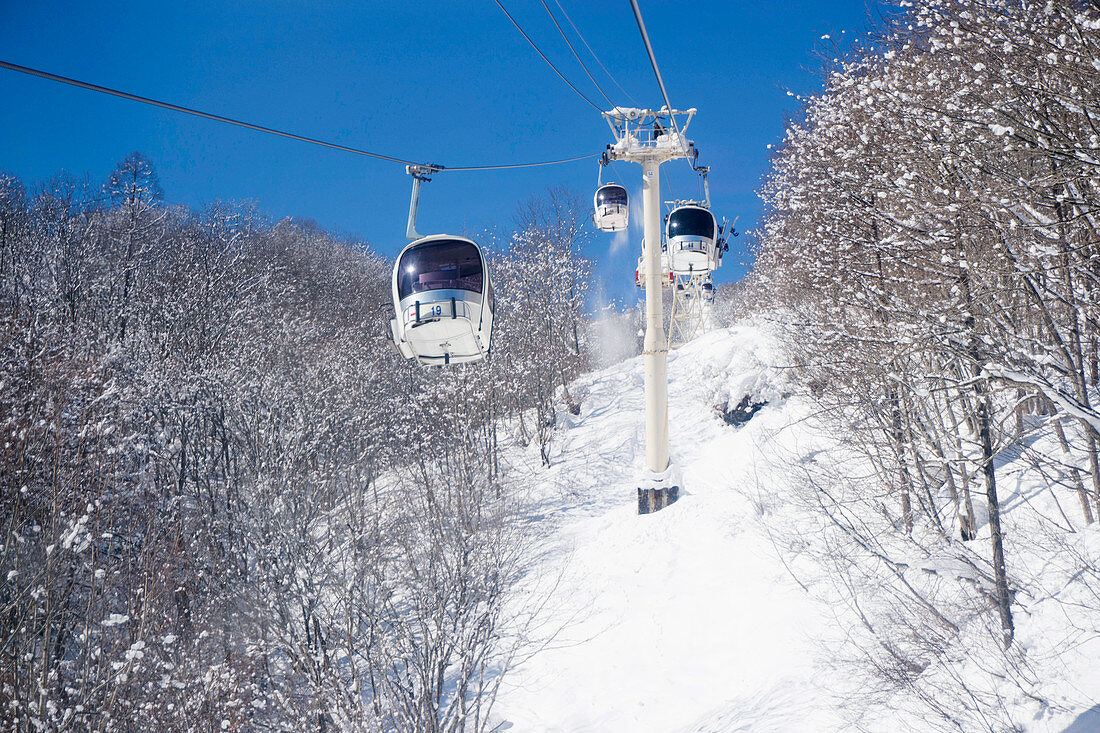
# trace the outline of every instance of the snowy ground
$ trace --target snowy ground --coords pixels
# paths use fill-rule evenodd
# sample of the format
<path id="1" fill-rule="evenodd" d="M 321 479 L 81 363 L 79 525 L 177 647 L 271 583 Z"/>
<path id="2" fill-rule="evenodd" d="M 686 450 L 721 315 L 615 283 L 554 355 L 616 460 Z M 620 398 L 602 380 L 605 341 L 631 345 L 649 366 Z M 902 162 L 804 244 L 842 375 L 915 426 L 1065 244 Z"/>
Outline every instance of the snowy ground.
<path id="1" fill-rule="evenodd" d="M 789 555 L 790 540 L 772 542 L 777 516 L 789 527 L 800 525 L 798 504 L 789 498 L 791 465 L 829 451 L 831 437 L 807 418 L 813 408 L 805 398 L 786 396 L 789 385 L 772 337 L 750 324 L 712 333 L 669 355 L 671 452 L 682 473 L 683 493 L 678 503 L 651 516 L 636 515 L 635 479 L 644 457 L 642 362 L 636 358 L 582 378 L 571 388 L 582 410 L 555 431 L 551 468 L 540 467 L 537 447 L 509 451 L 512 474 L 532 477 L 534 563 L 513 596 L 517 607 L 543 602 L 543 640 L 554 638 L 507 675 L 493 712 L 503 731 L 828 731 L 848 728 L 838 695 L 849 681 L 829 656 L 844 640 L 850 613 L 817 568 Z M 1020 584 L 1037 590 L 1018 609 L 1018 636 L 1037 664 L 1034 692 L 1065 706 L 1048 710 L 1023 693 L 1011 716 L 1034 731 L 1100 730 L 1100 686 L 1100 636 L 1087 614 L 1072 621 L 1052 598 L 1088 591 L 1055 561 L 1065 551 L 1029 556 L 1022 549 L 1014 556 Z M 713 407 L 746 394 L 770 402 L 746 424 L 736 428 L 724 423 Z M 1005 496 L 1007 527 L 1022 527 L 1031 519 L 1016 506 L 1033 506 L 1038 492 L 1019 477 Z M 1071 535 L 1072 541 L 1100 554 L 1100 532 L 1091 529 Z M 900 712 L 875 718 L 882 730 L 913 729 Z M 808 543 L 816 520 L 804 522 Z"/>
<path id="2" fill-rule="evenodd" d="M 509 675 L 494 711 L 521 731 L 650 731 L 823 730 L 838 723 L 814 682 L 818 614 L 812 602 L 787 572 L 759 516 L 760 497 L 755 467 L 768 438 L 792 420 L 781 395 L 783 373 L 767 366 L 777 360 L 753 328 L 745 327 L 710 334 L 669 355 L 671 452 L 682 473 L 684 492 L 678 503 L 653 515 L 636 514 L 635 477 L 644 457 L 644 414 L 641 359 L 634 359 L 585 378 L 575 388 L 582 398 L 582 413 L 556 434 L 552 467 L 539 469 L 537 453 L 525 452 L 515 460 L 528 463 L 539 479 L 537 490 L 545 519 L 543 561 L 532 571 L 522 592 L 543 593 L 553 585 L 551 626 L 563 628 L 551 644 Z M 773 401 L 741 429 L 726 425 L 711 407 L 724 400 L 723 392 L 748 390 Z"/>

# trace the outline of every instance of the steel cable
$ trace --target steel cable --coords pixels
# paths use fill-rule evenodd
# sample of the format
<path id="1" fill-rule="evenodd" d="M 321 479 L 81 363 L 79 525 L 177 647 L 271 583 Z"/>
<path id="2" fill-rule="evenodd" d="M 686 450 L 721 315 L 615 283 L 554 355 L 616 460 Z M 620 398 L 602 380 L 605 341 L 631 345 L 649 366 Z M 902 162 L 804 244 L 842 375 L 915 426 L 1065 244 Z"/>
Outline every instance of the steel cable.
<path id="1" fill-rule="evenodd" d="M 548 6 L 545 0 L 539 0 L 551 19 L 554 25 L 585 73 L 608 103 L 609 107 L 615 107 L 615 105 L 589 71 L 587 67 L 583 62 L 561 27 L 556 18 Z"/>
<path id="2" fill-rule="evenodd" d="M 602 113 L 604 111 L 572 84 L 541 50 L 501 3 L 500 0 L 493 0 L 496 4 L 537 53 L 572 90 L 593 108 Z"/>
<path id="3" fill-rule="evenodd" d="M 561 4 L 559 0 L 555 0 L 555 3 L 586 48 L 607 75 L 632 103 L 637 104 L 637 101 L 625 89 L 610 72 L 593 50 Z"/>
<path id="4" fill-rule="evenodd" d="M 21 73 L 173 111 L 281 137 L 354 154 L 411 166 L 431 167 L 435 172 L 454 172 L 536 167 L 560 164 L 598 157 L 593 154 L 569 158 L 525 163 L 448 167 L 434 164 L 423 164 L 410 160 L 376 153 L 352 147 L 300 135 L 150 98 L 103 86 L 0 60 L 0 67 Z"/>
<path id="5" fill-rule="evenodd" d="M 655 56 L 641 13 L 637 0 L 630 0 L 634 15 L 653 69 L 668 111 L 670 120 L 690 168 L 694 171 L 695 165 L 688 153 L 683 136 L 679 130 L 677 121 L 672 113 L 673 109 L 661 74 Z"/>

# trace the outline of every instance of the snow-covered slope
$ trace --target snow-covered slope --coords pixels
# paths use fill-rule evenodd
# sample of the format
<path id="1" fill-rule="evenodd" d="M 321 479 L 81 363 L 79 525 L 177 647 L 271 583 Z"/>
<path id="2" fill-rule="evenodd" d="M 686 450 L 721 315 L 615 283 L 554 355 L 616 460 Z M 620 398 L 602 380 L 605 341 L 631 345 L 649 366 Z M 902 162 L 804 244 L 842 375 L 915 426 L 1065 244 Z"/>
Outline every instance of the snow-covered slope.
<path id="1" fill-rule="evenodd" d="M 586 376 L 570 387 L 582 410 L 554 432 L 551 467 L 541 467 L 537 447 L 509 450 L 510 474 L 527 480 L 533 511 L 530 568 L 512 595 L 515 608 L 539 607 L 539 630 L 531 639 L 530 655 L 507 674 L 493 712 L 503 731 L 826 731 L 850 729 L 854 718 L 873 731 L 925 729 L 913 692 L 890 693 L 862 688 L 839 658 L 860 656 L 851 631 L 859 625 L 857 612 L 839 586 L 846 581 L 799 549 L 827 546 L 822 522 L 797 486 L 800 465 L 839 460 L 837 438 L 813 418 L 814 403 L 794 393 L 774 336 L 766 326 L 748 323 L 713 332 L 669 355 L 671 453 L 682 474 L 682 499 L 663 511 L 641 517 L 636 512 L 635 480 L 644 457 L 643 370 L 638 357 Z M 1066 550 L 1032 549 L 1028 540 L 1045 486 L 1006 456 L 998 464 L 1007 481 L 1004 508 L 1011 546 L 1010 572 L 1023 589 L 1018 597 L 1019 648 L 1028 662 L 1001 684 L 996 659 L 962 654 L 952 669 L 929 668 L 924 676 L 944 678 L 956 688 L 1004 687 L 1005 718 L 1032 731 L 1091 730 L 1100 720 L 1100 672 L 1100 636 L 1088 613 L 1089 581 L 1064 561 Z M 714 406 L 735 405 L 746 395 L 769 403 L 740 428 L 726 424 Z M 1100 534 L 1095 525 L 1068 536 L 1073 555 L 1100 554 Z M 908 576 L 915 585 L 942 577 L 914 560 Z M 988 531 L 962 549 L 982 557 L 988 548 Z M 969 626 L 971 639 L 983 624 L 980 612 Z M 941 572 L 951 569 L 947 560 L 933 562 Z"/>
<path id="2" fill-rule="evenodd" d="M 582 379 L 573 389 L 581 398 L 581 413 L 556 435 L 551 468 L 538 468 L 537 452 L 512 456 L 537 476 L 536 497 L 542 511 L 542 557 L 516 595 L 548 593 L 546 628 L 559 630 L 551 644 L 509 674 L 494 712 L 522 731 L 703 731 L 824 729 L 836 721 L 814 682 L 814 633 L 820 625 L 813 603 L 788 574 L 758 515 L 767 498 L 756 474 L 757 458 L 793 419 L 783 397 L 783 377 L 767 339 L 747 326 L 712 333 L 669 355 L 671 452 L 682 473 L 683 492 L 678 503 L 653 515 L 637 516 L 634 480 L 645 454 L 641 360 L 636 358 Z M 740 429 L 726 425 L 712 407 L 749 392 L 771 403 Z"/>

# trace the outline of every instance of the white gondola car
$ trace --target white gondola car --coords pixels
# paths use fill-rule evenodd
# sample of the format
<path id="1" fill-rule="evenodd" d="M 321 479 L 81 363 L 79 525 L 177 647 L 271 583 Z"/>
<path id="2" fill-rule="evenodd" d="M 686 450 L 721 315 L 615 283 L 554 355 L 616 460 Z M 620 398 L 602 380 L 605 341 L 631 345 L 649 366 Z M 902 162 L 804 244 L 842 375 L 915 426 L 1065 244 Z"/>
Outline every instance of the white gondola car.
<path id="1" fill-rule="evenodd" d="M 707 209 L 702 206 L 690 204 L 678 207 L 670 213 L 666 222 L 666 237 L 671 269 L 674 274 L 687 274 L 709 272 L 717 268 L 719 263 L 717 250 L 718 228 L 714 215 Z"/>
<path id="2" fill-rule="evenodd" d="M 639 256 L 636 268 L 635 276 L 636 286 L 644 289 L 646 286 L 646 269 L 644 257 L 644 239 L 643 242 L 643 254 Z M 667 246 L 662 242 L 662 251 L 660 261 L 661 270 L 666 286 L 671 285 L 674 279 L 672 273 L 670 272 L 667 254 Z"/>
<path id="3" fill-rule="evenodd" d="M 715 293 L 713 284 L 709 279 L 702 284 L 702 296 L 704 303 L 714 303 Z"/>
<path id="4" fill-rule="evenodd" d="M 612 232 L 624 230 L 628 227 L 629 208 L 627 191 L 623 186 L 616 184 L 607 184 L 600 187 L 594 195 L 594 205 L 593 220 L 596 227 L 605 232 Z"/>
<path id="5" fill-rule="evenodd" d="M 407 358 L 416 358 L 421 364 L 440 365 L 479 361 L 489 354 L 495 304 L 487 263 L 479 247 L 469 239 L 447 235 L 435 235 L 422 238 L 408 245 L 400 254 L 393 270 L 392 289 L 397 317 L 391 321 L 391 335 L 399 351 Z"/>

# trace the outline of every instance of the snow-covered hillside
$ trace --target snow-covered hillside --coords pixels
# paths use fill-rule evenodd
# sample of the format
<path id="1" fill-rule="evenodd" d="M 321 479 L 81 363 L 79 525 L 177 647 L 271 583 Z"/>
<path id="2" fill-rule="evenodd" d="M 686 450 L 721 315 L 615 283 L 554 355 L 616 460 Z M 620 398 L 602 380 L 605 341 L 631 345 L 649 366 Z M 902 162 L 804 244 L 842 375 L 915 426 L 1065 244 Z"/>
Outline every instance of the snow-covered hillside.
<path id="1" fill-rule="evenodd" d="M 537 470 L 538 454 L 523 455 L 538 476 L 547 551 L 529 579 L 533 594 L 555 585 L 549 604 L 560 632 L 552 643 L 508 677 L 496 711 L 520 730 L 571 731 L 683 730 L 789 730 L 799 725 L 824 728 L 836 721 L 815 684 L 813 632 L 819 625 L 814 605 L 787 572 L 759 518 L 766 488 L 756 475 L 757 457 L 791 420 L 792 410 L 783 400 L 783 373 L 766 365 L 778 362 L 769 342 L 750 326 L 711 334 L 669 355 L 671 447 L 674 462 L 681 468 L 684 490 L 679 503 L 653 515 L 637 516 L 634 483 L 644 450 L 641 358 L 627 361 L 580 380 L 581 412 L 558 436 L 551 469 Z M 726 402 L 726 391 L 743 395 L 747 389 L 771 403 L 739 430 L 726 424 L 711 406 Z"/>
<path id="2" fill-rule="evenodd" d="M 503 727 L 521 731 L 808 731 L 849 729 L 862 699 L 875 718 L 860 721 L 872 729 L 901 730 L 920 718 L 898 704 L 896 714 L 882 713 L 891 703 L 872 708 L 873 694 L 858 688 L 838 661 L 858 619 L 821 566 L 791 549 L 822 542 L 821 522 L 795 490 L 800 463 L 818 460 L 834 438 L 814 419 L 811 399 L 796 395 L 774 337 L 763 326 L 744 324 L 708 335 L 669 355 L 671 452 L 682 473 L 683 492 L 678 503 L 653 515 L 636 514 L 634 481 L 644 453 L 641 359 L 636 358 L 582 378 L 570 389 L 581 404 L 580 414 L 556 431 L 549 469 L 540 466 L 536 447 L 510 451 L 512 475 L 536 476 L 530 488 L 536 519 L 532 540 L 537 558 L 512 596 L 516 606 L 541 605 L 542 647 L 508 674 L 493 710 Z M 1021 623 L 1023 643 L 1036 651 L 1030 669 L 1066 708 L 1051 711 L 1022 696 L 1011 717 L 1038 730 L 1061 730 L 1075 720 L 1087 726 L 1089 701 L 1100 689 L 1100 670 L 1087 659 L 1098 650 L 1095 633 L 1068 629 L 1076 620 L 1046 616 L 1030 597 Z M 737 403 L 744 395 L 769 403 L 740 428 L 726 424 L 714 406 Z M 1093 528 L 1083 540 L 1096 547 L 1100 536 Z M 1058 648 L 1071 640 L 1085 649 Z"/>

